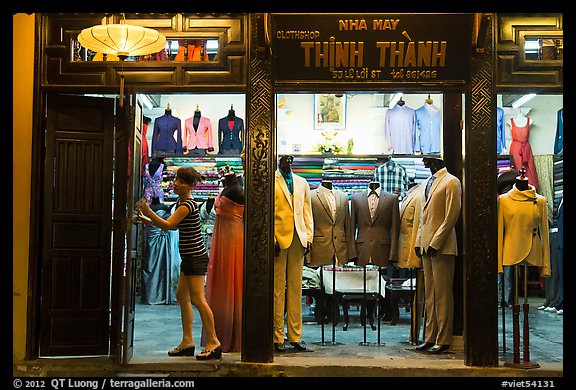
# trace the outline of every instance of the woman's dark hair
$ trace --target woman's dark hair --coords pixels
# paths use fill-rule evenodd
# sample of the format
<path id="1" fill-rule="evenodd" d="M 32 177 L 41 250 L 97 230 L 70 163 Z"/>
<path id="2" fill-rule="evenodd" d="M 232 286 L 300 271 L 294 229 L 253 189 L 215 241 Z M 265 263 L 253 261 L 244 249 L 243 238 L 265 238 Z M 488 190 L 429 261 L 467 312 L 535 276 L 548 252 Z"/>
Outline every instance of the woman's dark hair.
<path id="1" fill-rule="evenodd" d="M 180 180 L 191 186 L 194 186 L 203 181 L 206 180 L 206 176 L 201 174 L 193 167 L 180 167 L 177 171 L 176 175 L 178 178 Z"/>

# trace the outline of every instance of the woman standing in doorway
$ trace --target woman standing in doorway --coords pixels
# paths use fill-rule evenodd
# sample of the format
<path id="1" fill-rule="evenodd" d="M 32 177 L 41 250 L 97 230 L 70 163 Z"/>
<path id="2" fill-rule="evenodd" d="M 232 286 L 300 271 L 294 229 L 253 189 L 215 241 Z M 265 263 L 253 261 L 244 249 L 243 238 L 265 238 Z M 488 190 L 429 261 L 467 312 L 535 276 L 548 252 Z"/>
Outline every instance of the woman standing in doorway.
<path id="1" fill-rule="evenodd" d="M 174 193 L 179 196 L 174 213 L 166 220 L 158 216 L 144 199 L 137 202 L 138 218 L 141 222 L 150 223 L 164 230 L 179 230 L 179 251 L 182 260 L 177 290 L 177 298 L 180 305 L 183 336 L 179 346 L 168 352 L 168 356 L 194 356 L 195 350 L 195 344 L 192 333 L 194 314 L 192 306 L 198 308 L 207 336 L 207 340 L 204 351 L 195 356 L 198 360 L 219 359 L 222 354 L 221 344 L 216 335 L 213 314 L 206 300 L 204 290 L 204 277 L 207 271 L 208 257 L 201 234 L 198 208 L 190 192 L 205 178 L 192 167 L 179 167 L 174 182 Z"/>

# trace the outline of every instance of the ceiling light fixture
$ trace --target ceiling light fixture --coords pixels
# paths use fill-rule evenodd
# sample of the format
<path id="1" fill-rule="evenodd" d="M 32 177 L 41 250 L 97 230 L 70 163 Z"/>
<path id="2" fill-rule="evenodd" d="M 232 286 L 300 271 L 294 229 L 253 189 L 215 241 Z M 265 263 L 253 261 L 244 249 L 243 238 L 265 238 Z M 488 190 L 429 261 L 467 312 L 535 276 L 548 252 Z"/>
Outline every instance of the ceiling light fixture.
<path id="1" fill-rule="evenodd" d="M 395 93 L 390 99 L 388 107 L 391 108 L 393 108 L 403 95 L 402 91 L 398 93 Z"/>
<path id="2" fill-rule="evenodd" d="M 536 94 L 534 93 L 529 93 L 531 94 L 526 94 L 522 96 L 518 99 L 513 102 L 512 104 L 512 108 L 516 109 L 520 107 L 527 102 L 536 96 Z"/>
<path id="3" fill-rule="evenodd" d="M 151 110 L 153 109 L 153 105 L 152 103 L 146 94 L 139 94 L 139 96 L 141 100 L 148 109 Z"/>
<path id="4" fill-rule="evenodd" d="M 127 25 L 124 14 L 123 13 L 119 24 L 107 24 L 97 25 L 83 30 L 79 33 L 78 38 L 79 43 L 84 47 L 92 51 L 99 53 L 116 55 L 122 61 L 122 71 L 120 74 L 120 108 L 123 104 L 124 86 L 123 63 L 128 57 L 156 53 L 165 48 L 166 42 L 166 37 L 154 29 L 146 28 L 141 26 Z"/>

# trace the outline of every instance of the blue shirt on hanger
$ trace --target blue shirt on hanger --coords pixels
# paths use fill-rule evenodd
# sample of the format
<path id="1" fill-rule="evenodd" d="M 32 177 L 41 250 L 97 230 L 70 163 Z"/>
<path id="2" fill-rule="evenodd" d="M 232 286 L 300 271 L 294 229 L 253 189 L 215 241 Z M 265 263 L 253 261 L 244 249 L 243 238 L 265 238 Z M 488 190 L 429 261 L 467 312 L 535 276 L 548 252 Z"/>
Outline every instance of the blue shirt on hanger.
<path id="1" fill-rule="evenodd" d="M 416 136 L 414 146 L 414 152 L 421 152 L 424 154 L 433 154 L 440 153 L 441 114 L 440 109 L 430 104 L 425 104 L 415 111 L 416 127 Z"/>
<path id="2" fill-rule="evenodd" d="M 506 148 L 505 129 L 505 116 L 503 108 L 497 107 L 497 153 L 499 154 L 503 151 L 501 150 Z"/>

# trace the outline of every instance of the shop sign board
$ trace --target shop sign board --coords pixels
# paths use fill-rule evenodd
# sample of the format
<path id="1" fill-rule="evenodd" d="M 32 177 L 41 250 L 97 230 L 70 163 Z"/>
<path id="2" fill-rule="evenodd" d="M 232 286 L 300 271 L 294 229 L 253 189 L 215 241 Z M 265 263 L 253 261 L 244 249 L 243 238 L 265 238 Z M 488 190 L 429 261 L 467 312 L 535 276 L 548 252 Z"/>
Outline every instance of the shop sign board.
<path id="1" fill-rule="evenodd" d="M 276 82 L 382 82 L 405 83 L 468 82 L 470 75 L 470 63 L 472 52 L 472 36 L 473 14 L 272 14 L 272 25 L 271 40 Z"/>

